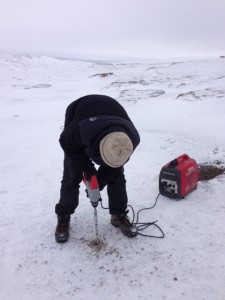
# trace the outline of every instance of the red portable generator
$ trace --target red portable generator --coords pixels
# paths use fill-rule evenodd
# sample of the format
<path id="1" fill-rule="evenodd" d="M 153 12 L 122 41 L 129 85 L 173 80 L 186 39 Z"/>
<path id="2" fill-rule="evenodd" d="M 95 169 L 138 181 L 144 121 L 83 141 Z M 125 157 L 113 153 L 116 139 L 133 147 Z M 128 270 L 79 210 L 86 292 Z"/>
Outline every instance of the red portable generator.
<path id="1" fill-rule="evenodd" d="M 184 198 L 187 194 L 196 189 L 198 181 L 198 167 L 195 160 L 190 158 L 187 154 L 183 154 L 177 158 L 172 161 L 168 163 L 161 169 L 159 179 L 159 190 L 161 194 L 170 198 L 176 198 L 180 199 Z"/>

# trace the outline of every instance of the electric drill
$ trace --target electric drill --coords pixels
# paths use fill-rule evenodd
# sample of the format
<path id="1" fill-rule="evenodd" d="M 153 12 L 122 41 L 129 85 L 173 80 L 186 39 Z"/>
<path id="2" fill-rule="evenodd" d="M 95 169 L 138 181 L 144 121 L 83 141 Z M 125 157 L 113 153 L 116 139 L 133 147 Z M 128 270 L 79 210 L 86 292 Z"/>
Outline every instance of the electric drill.
<path id="1" fill-rule="evenodd" d="M 87 197 L 89 197 L 91 202 L 92 206 L 96 208 L 98 205 L 98 203 L 101 198 L 100 192 L 99 191 L 99 187 L 98 183 L 97 178 L 96 176 L 92 176 L 90 181 L 88 181 L 84 176 L 83 180 L 86 186 Z"/>

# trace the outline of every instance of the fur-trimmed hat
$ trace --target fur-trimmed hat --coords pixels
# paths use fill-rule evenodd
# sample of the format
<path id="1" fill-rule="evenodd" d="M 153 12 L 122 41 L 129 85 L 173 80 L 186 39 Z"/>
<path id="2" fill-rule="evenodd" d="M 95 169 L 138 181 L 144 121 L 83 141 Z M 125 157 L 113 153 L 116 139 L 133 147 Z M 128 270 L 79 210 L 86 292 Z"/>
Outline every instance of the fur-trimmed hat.
<path id="1" fill-rule="evenodd" d="M 131 140 L 128 136 L 128 135 L 123 132 L 112 132 L 108 134 L 101 140 L 99 147 L 102 160 L 109 166 L 115 168 L 117 168 L 123 166 L 129 158 L 133 152 L 133 145 Z"/>

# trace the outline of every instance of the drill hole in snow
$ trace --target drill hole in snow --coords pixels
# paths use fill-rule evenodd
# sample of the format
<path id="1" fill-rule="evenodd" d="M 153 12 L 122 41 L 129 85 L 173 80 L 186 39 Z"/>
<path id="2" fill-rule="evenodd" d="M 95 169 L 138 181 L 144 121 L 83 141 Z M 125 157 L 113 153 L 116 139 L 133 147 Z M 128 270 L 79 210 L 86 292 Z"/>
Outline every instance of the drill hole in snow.
<path id="1" fill-rule="evenodd" d="M 222 162 L 216 161 L 215 163 L 211 165 L 207 164 L 200 164 L 199 167 L 199 181 L 215 179 L 214 178 L 220 175 L 225 174 L 225 167 L 221 166 Z"/>
<path id="2" fill-rule="evenodd" d="M 100 241 L 94 240 L 92 240 L 88 245 L 88 246 L 96 251 L 99 251 L 106 247 L 106 246 L 103 242 L 99 240 Z"/>

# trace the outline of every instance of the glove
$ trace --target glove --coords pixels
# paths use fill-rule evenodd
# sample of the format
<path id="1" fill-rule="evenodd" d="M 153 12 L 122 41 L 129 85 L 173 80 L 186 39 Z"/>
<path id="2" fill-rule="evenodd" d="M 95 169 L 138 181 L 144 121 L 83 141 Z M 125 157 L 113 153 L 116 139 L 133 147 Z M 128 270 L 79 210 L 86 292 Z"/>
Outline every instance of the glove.
<path id="1" fill-rule="evenodd" d="M 107 184 L 106 182 L 103 182 L 98 173 L 97 178 L 97 179 L 99 186 L 99 190 L 102 191 Z"/>
<path id="2" fill-rule="evenodd" d="M 83 172 L 84 177 L 87 181 L 91 181 L 91 177 L 93 176 L 97 176 L 97 171 L 93 166 L 93 168 L 86 170 Z"/>

